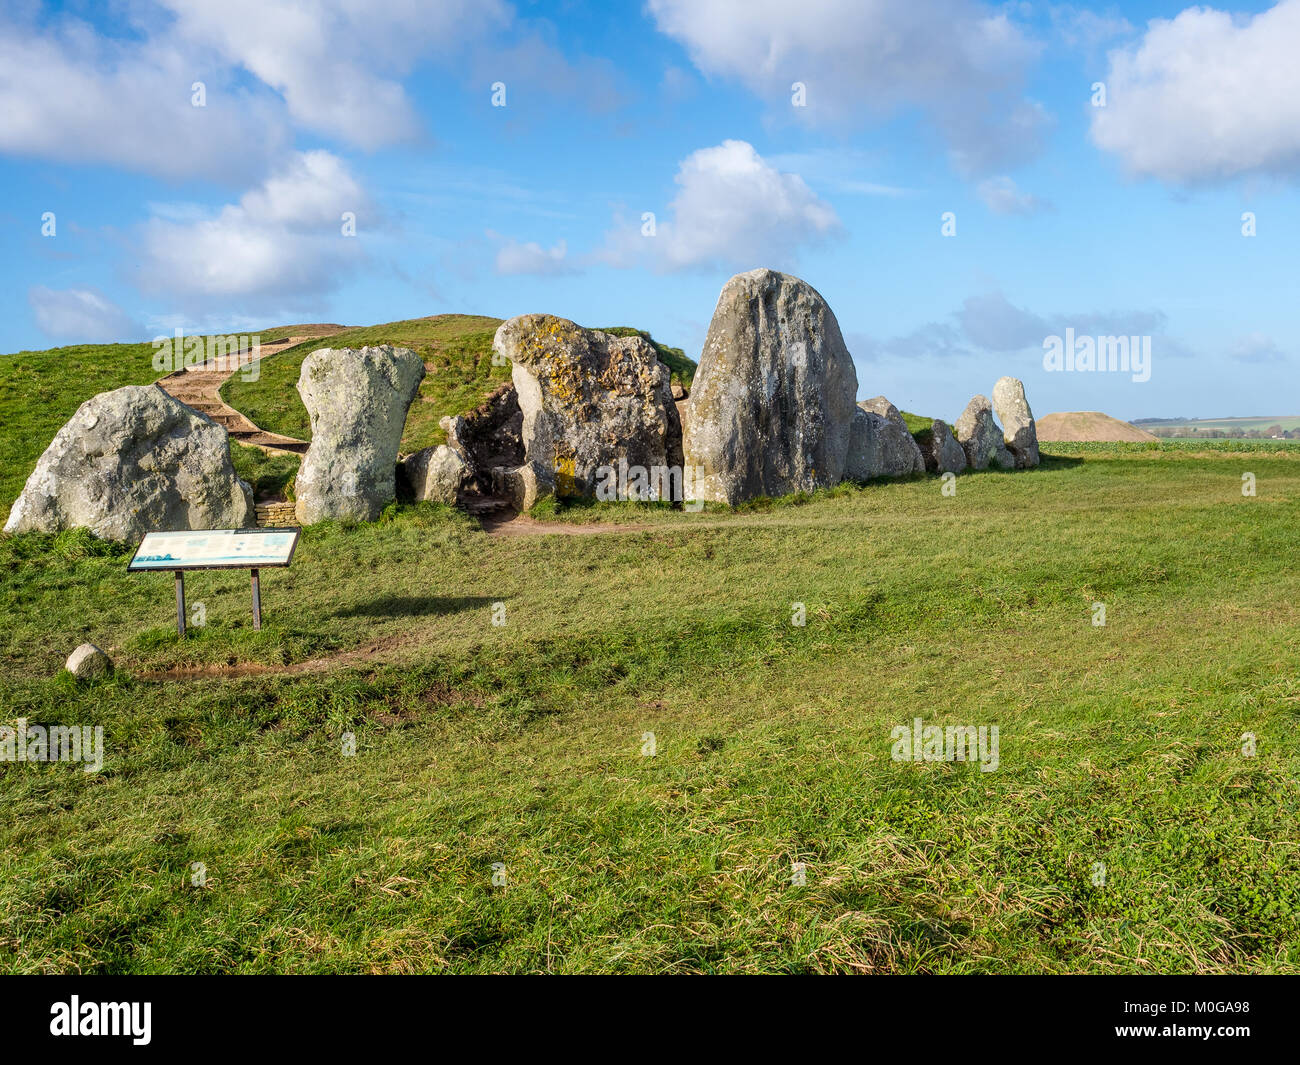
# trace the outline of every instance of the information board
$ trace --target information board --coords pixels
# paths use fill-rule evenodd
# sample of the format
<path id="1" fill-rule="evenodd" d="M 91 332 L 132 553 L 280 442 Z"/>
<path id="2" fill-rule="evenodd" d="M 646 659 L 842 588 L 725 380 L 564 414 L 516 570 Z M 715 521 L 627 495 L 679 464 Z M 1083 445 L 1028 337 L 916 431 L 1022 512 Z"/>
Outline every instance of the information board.
<path id="1" fill-rule="evenodd" d="M 291 561 L 301 530 L 297 528 L 251 528 L 235 530 L 152 532 L 145 535 L 128 566 L 128 571 L 170 571 L 202 569 L 287 567 Z"/>

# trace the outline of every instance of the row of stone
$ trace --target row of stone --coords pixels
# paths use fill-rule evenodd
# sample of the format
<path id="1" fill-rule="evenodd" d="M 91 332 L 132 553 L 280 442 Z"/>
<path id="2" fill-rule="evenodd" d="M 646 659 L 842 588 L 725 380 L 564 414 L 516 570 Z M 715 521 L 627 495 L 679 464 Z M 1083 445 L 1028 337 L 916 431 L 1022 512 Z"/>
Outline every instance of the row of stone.
<path id="1" fill-rule="evenodd" d="M 442 420 L 449 443 L 396 461 L 408 412 L 426 372 L 422 359 L 411 350 L 388 346 L 316 351 L 303 361 L 297 388 L 310 417 L 312 437 L 295 485 L 297 519 L 306 525 L 327 519 L 373 520 L 396 496 L 399 475 L 415 498 L 457 503 L 468 488 L 505 493 L 522 510 L 544 495 L 593 496 L 601 473 L 614 467 L 678 470 L 689 499 L 730 503 L 830 486 L 840 481 L 999 466 L 1023 468 L 1039 462 L 1034 421 L 1019 381 L 1002 377 L 989 400 L 977 395 L 952 428 L 937 420 L 917 443 L 899 410 L 883 396 L 856 404 L 857 372 L 826 300 L 803 281 L 768 269 L 732 277 L 719 298 L 689 398 L 675 397 L 669 371 L 647 339 L 587 330 L 553 315 L 525 315 L 505 321 L 494 336 L 494 350 L 512 365 L 512 383 L 467 416 Z M 89 399 L 57 434 L 12 509 L 5 531 L 57 531 L 79 525 L 109 539 L 132 539 L 149 530 L 247 527 L 255 521 L 252 493 L 233 471 L 225 429 L 157 388 L 129 386 Z"/>
<path id="2" fill-rule="evenodd" d="M 1020 381 L 1004 376 L 994 387 L 992 400 L 977 395 L 952 427 L 937 419 L 917 443 L 899 410 L 883 396 L 855 404 L 858 383 L 855 367 L 830 306 L 811 286 L 796 278 L 765 269 L 734 276 L 721 291 L 688 401 L 675 404 L 667 371 L 645 339 L 615 337 L 548 315 L 524 315 L 499 327 L 493 349 L 509 360 L 522 419 L 523 465 L 496 473 L 522 507 L 547 494 L 592 496 L 600 471 L 614 465 L 688 468 L 693 499 L 730 503 L 827 487 L 847 478 L 860 481 L 919 473 L 1037 466 L 1039 459 L 1035 424 Z"/>

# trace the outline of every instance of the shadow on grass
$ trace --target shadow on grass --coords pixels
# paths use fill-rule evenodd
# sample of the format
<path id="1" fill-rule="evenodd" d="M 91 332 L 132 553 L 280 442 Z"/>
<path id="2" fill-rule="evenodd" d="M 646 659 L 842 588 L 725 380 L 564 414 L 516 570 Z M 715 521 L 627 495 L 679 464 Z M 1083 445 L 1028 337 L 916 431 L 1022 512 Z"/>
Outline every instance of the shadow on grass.
<path id="1" fill-rule="evenodd" d="M 355 617 L 388 618 L 451 614 L 488 606 L 494 602 L 501 601 L 502 597 L 467 596 L 463 597 L 419 596 L 388 596 L 348 607 L 335 613 L 334 617 Z"/>

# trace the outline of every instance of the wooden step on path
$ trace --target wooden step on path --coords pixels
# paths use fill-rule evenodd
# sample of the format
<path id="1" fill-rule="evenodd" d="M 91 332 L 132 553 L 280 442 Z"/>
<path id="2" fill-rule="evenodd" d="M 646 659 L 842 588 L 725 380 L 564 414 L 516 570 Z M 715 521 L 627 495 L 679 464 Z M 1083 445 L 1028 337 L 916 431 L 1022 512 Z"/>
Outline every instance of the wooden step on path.
<path id="1" fill-rule="evenodd" d="M 222 425 L 233 441 L 247 446 L 256 447 L 270 454 L 305 454 L 309 442 L 263 430 L 221 398 L 220 389 L 233 374 L 244 370 L 226 370 L 182 369 L 165 376 L 157 382 L 158 386 L 178 401 Z M 291 337 L 281 341 L 261 345 L 258 359 L 269 357 L 312 337 Z"/>

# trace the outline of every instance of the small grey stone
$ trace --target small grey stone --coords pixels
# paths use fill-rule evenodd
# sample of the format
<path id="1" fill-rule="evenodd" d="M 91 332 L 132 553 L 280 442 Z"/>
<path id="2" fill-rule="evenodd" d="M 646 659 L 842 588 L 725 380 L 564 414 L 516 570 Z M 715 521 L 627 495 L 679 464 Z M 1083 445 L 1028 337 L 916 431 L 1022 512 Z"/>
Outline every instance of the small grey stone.
<path id="1" fill-rule="evenodd" d="M 920 445 L 927 471 L 934 473 L 960 473 L 967 468 L 966 454 L 946 422 L 935 418 L 929 430 L 921 434 Z"/>
<path id="2" fill-rule="evenodd" d="M 65 667 L 68 672 L 78 679 L 87 680 L 97 679 L 111 674 L 113 670 L 113 663 L 106 653 L 94 644 L 84 643 L 76 648 L 68 658 Z"/>
<path id="3" fill-rule="evenodd" d="M 859 410 L 878 420 L 870 422 L 875 441 L 868 449 L 868 465 L 875 464 L 878 468 L 872 476 L 898 477 L 926 471 L 924 458 L 900 411 L 882 395 L 858 404 Z M 862 459 L 851 460 L 855 466 L 862 466 Z"/>
<path id="4" fill-rule="evenodd" d="M 455 505 L 471 478 L 470 467 L 458 452 L 447 444 L 424 449 L 406 458 L 401 465 L 402 471 L 410 487 L 415 501 L 429 501 Z"/>

